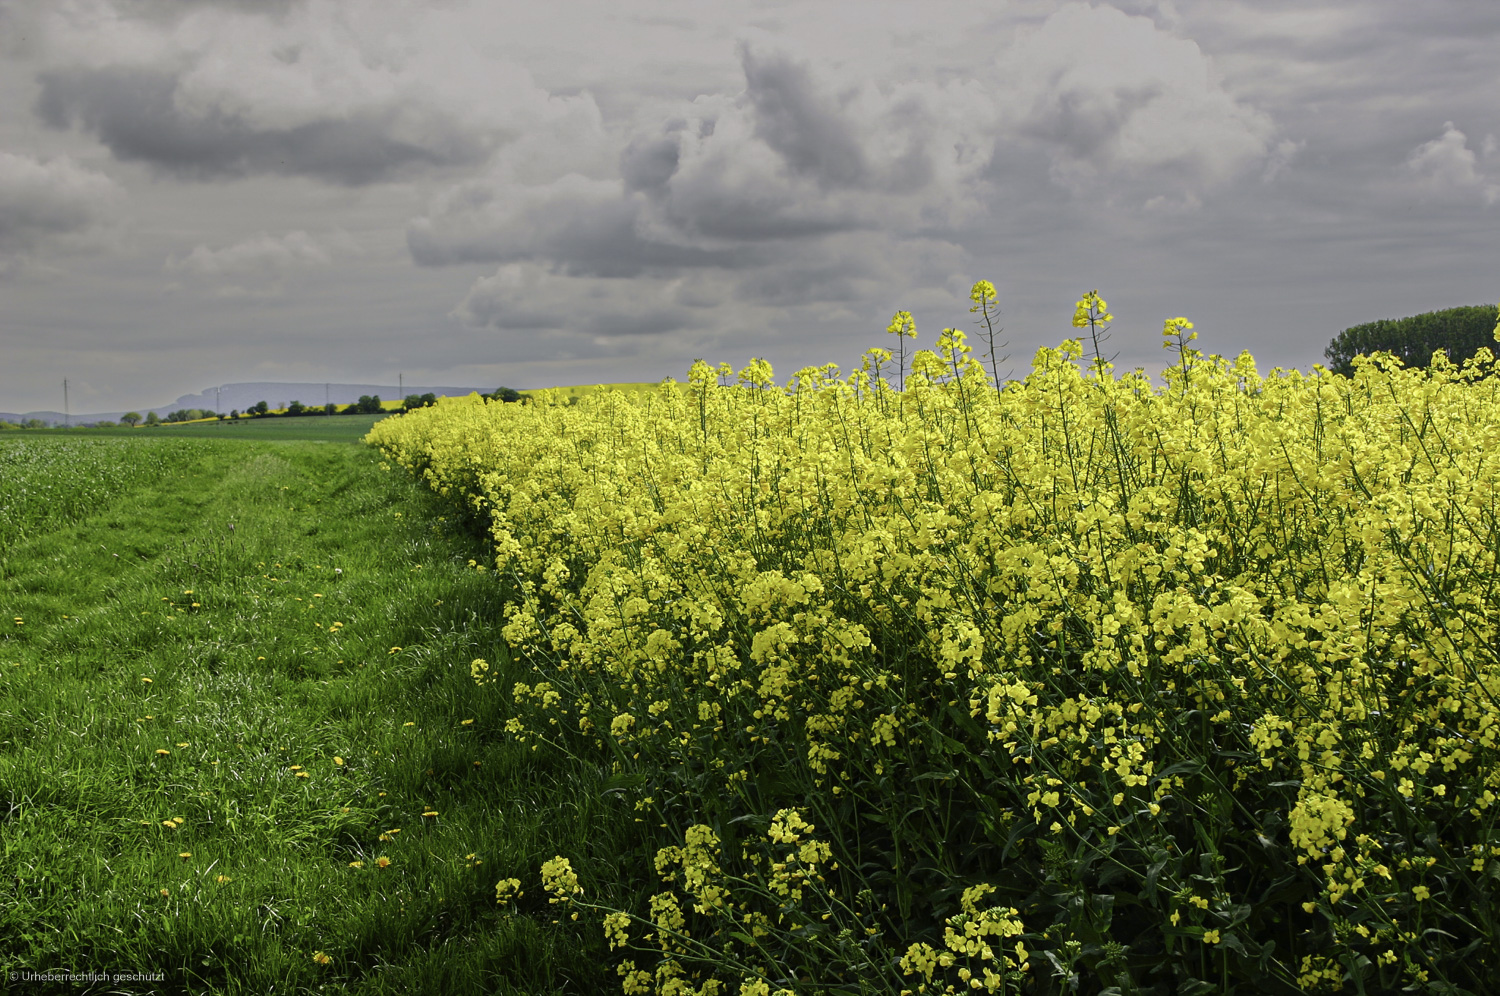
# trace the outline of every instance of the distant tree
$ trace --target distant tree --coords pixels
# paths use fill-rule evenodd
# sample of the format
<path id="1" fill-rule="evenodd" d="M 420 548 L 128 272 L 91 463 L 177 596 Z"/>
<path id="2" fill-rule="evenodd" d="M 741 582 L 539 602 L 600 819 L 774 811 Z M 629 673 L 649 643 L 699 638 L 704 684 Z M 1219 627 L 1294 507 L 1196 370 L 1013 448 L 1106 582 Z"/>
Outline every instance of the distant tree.
<path id="1" fill-rule="evenodd" d="M 261 400 L 257 404 L 253 406 L 252 411 L 259 415 L 266 415 L 269 410 L 269 406 L 265 400 Z"/>
<path id="2" fill-rule="evenodd" d="M 1423 369 L 1429 366 L 1434 352 L 1441 349 L 1455 365 L 1473 357 L 1482 345 L 1499 350 L 1493 338 L 1497 327 L 1497 305 L 1482 305 L 1451 308 L 1395 320 L 1381 320 L 1347 328 L 1329 344 L 1325 352 L 1330 372 L 1347 376 L 1354 374 L 1353 358 L 1385 350 L 1396 355 L 1404 366 Z"/>
<path id="3" fill-rule="evenodd" d="M 21 427 L 25 429 L 41 429 L 47 427 L 47 423 L 43 420 L 35 418 L 25 420 L 21 423 Z"/>
<path id="4" fill-rule="evenodd" d="M 424 406 L 421 397 L 414 393 L 407 396 L 404 400 L 403 405 L 403 409 L 407 411 L 411 411 Z"/>
<path id="5" fill-rule="evenodd" d="M 518 390 L 502 386 L 500 386 L 493 392 L 485 397 L 490 400 L 509 403 L 523 401 L 523 397 Z"/>
<path id="6" fill-rule="evenodd" d="M 326 415 L 331 415 L 335 414 L 338 408 L 336 404 L 329 402 L 323 408 L 323 413 Z"/>
<path id="7" fill-rule="evenodd" d="M 358 399 L 357 406 L 357 411 L 363 414 L 378 414 L 383 411 L 382 403 L 378 394 L 376 395 L 363 395 Z"/>
<path id="8" fill-rule="evenodd" d="M 155 411 L 149 411 L 146 416 L 145 422 L 147 426 L 158 426 L 162 421 Z"/>
<path id="9" fill-rule="evenodd" d="M 421 402 L 423 406 L 435 406 L 437 402 L 437 398 L 435 394 L 431 392 L 426 392 L 421 395 Z"/>
<path id="10" fill-rule="evenodd" d="M 298 400 L 293 400 L 287 407 L 286 414 L 290 416 L 301 416 L 307 412 L 306 407 Z"/>
<path id="11" fill-rule="evenodd" d="M 221 421 L 225 420 L 228 416 L 225 413 L 221 412 L 216 415 L 217 419 Z"/>
<path id="12" fill-rule="evenodd" d="M 95 428 L 116 427 L 118 423 L 111 420 L 99 420 L 89 424 Z"/>
<path id="13" fill-rule="evenodd" d="M 132 411 L 126 413 L 121 417 L 121 421 L 132 428 L 137 426 L 142 420 L 140 413 Z"/>
<path id="14" fill-rule="evenodd" d="M 238 419 L 240 414 L 237 409 L 232 409 L 230 413 L 230 419 Z"/>
<path id="15" fill-rule="evenodd" d="M 0 420 L 0 431 L 9 431 L 18 430 L 22 427 L 19 424 L 10 422 L 5 420 Z"/>

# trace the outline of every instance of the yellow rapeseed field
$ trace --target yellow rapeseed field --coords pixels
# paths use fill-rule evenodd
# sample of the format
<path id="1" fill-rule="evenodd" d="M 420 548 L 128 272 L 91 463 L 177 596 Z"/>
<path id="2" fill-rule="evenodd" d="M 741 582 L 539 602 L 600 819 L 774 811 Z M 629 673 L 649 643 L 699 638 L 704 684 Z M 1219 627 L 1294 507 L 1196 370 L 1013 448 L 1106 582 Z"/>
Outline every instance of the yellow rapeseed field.
<path id="1" fill-rule="evenodd" d="M 1094 991 L 1110 985 L 1187 993 L 1489 985 L 1500 948 L 1500 750 L 1496 498 L 1500 469 L 1500 389 L 1488 350 L 1462 367 L 1405 370 L 1387 356 L 1359 360 L 1355 377 L 1258 370 L 1252 357 L 1203 356 L 1178 317 L 1162 333 L 1177 357 L 1160 388 L 1140 371 L 1120 377 L 1079 338 L 1038 351 L 1026 380 L 998 386 L 953 328 L 897 367 L 887 349 L 867 350 L 859 369 L 805 368 L 783 387 L 761 359 L 737 373 L 695 362 L 687 390 L 591 394 L 569 406 L 543 392 L 526 405 L 457 398 L 377 424 L 369 437 L 391 459 L 488 521 L 500 579 L 512 586 L 504 636 L 536 680 L 496 691 L 515 700 L 509 735 L 599 760 L 662 846 L 640 875 L 650 906 L 609 909 L 565 856 L 501 882 L 502 900 L 527 880 L 606 931 L 627 993 Z M 1094 292 L 1081 299 L 1073 323 L 1096 337 L 1107 308 Z M 971 298 L 988 323 L 994 287 L 981 281 Z M 904 311 L 891 325 L 900 343 L 915 327 Z"/>

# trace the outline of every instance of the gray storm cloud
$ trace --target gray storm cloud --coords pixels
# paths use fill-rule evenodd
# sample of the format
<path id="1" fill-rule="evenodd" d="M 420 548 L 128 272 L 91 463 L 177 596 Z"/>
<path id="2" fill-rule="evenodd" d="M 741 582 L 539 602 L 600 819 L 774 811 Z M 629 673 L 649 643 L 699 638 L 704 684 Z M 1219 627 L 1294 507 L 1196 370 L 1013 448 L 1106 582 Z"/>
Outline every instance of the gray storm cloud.
<path id="1" fill-rule="evenodd" d="M 402 122 L 415 116 L 395 106 L 365 108 L 344 117 L 330 117 L 288 127 L 255 126 L 239 115 L 210 106 L 188 113 L 176 100 L 181 78 L 174 72 L 151 69 L 108 67 L 48 71 L 39 75 L 41 90 L 35 109 L 41 120 L 53 128 L 79 127 L 96 135 L 118 160 L 144 162 L 161 172 L 192 180 L 236 178 L 257 174 L 305 175 L 335 183 L 356 185 L 403 177 L 420 168 L 474 165 L 483 162 L 494 148 L 491 142 L 440 111 L 424 121 L 419 129 L 402 131 Z"/>
<path id="2" fill-rule="evenodd" d="M 711 266 L 739 267 L 751 263 L 758 252 L 752 247 L 705 249 L 642 238 L 637 223 L 645 204 L 639 196 L 623 196 L 620 181 L 593 180 L 571 173 L 542 187 L 487 180 L 459 184 L 439 197 L 428 215 L 414 220 L 408 225 L 407 242 L 414 261 L 426 266 L 550 259 L 572 274 L 623 278 L 677 269 Z"/>
<path id="3" fill-rule="evenodd" d="M 1032 185 L 1019 173 L 1040 162 L 1051 182 L 1079 198 L 1104 181 L 1130 185 L 1136 209 L 1157 214 L 1191 214 L 1229 181 L 1256 168 L 1267 181 L 1286 169 L 1301 147 L 1278 136 L 1270 117 L 1229 97 L 1196 44 L 1162 33 L 1148 18 L 1070 3 L 1029 31 L 986 72 L 946 82 L 849 79 L 777 50 L 762 37 L 741 38 L 736 47 L 745 85 L 739 93 L 706 94 L 680 104 L 656 126 L 639 126 L 620 144 L 617 181 L 570 176 L 530 185 L 499 172 L 450 187 L 407 227 L 412 258 L 425 265 L 527 261 L 580 277 L 623 277 L 725 268 L 737 272 L 735 298 L 785 306 L 866 299 L 896 270 L 868 250 L 880 244 L 899 257 L 907 240 L 924 237 L 953 248 L 938 232 L 961 221 L 981 220 L 1018 185 Z M 469 324 L 492 324 L 497 313 L 474 303 L 495 298 L 499 288 L 480 281 L 454 316 Z M 1079 65 L 1078 44 L 1124 36 L 1131 40 L 1125 58 Z M 833 255 L 832 244 L 863 247 Z"/>
<path id="4" fill-rule="evenodd" d="M 0 274 L 21 269 L 33 251 L 56 245 L 78 244 L 97 234 L 110 223 L 123 193 L 109 177 L 84 167 L 65 156 L 44 160 L 0 151 Z"/>
<path id="5" fill-rule="evenodd" d="M 451 316 L 470 327 L 551 333 L 544 347 L 551 355 L 609 355 L 609 340 L 674 332 L 688 327 L 694 322 L 693 308 L 673 299 L 675 287 L 660 281 L 649 282 L 652 291 L 643 298 L 640 285 L 599 277 L 568 279 L 548 272 L 544 267 L 528 263 L 511 263 L 501 266 L 493 276 L 479 279 Z"/>
<path id="6" fill-rule="evenodd" d="M 308 177 L 349 187 L 411 178 L 430 170 L 474 169 L 484 164 L 498 149 L 532 131 L 587 126 L 598 114 L 590 96 L 554 97 L 536 85 L 526 68 L 484 60 L 467 44 L 463 29 L 443 6 L 426 14 L 408 5 L 372 2 L 366 18 L 350 19 L 333 3 L 286 4 L 272 9 L 250 4 L 198 3 L 179 9 L 169 28 L 126 20 L 117 37 L 96 29 L 91 48 L 75 38 L 58 64 L 39 72 L 34 112 L 42 122 L 56 129 L 77 128 L 98 138 L 119 160 L 145 163 L 162 174 L 193 180 L 231 179 L 261 174 Z M 162 13 L 161 4 L 144 4 L 144 11 Z"/>

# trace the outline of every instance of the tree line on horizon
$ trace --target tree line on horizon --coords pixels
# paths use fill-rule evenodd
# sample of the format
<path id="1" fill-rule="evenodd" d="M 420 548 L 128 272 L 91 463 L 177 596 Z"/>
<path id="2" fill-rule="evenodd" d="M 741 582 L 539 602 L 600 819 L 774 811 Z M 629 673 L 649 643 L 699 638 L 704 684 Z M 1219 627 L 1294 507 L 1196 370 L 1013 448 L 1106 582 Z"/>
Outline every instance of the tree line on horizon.
<path id="1" fill-rule="evenodd" d="M 1497 348 L 1494 336 L 1500 314 L 1500 305 L 1483 305 L 1450 308 L 1394 320 L 1381 320 L 1347 328 L 1333 340 L 1325 351 L 1329 371 L 1349 377 L 1354 373 L 1354 357 L 1382 351 L 1393 353 L 1406 367 L 1420 369 L 1429 368 L 1434 353 L 1441 349 L 1452 364 L 1459 365 L 1475 356 L 1481 347 Z"/>
<path id="2" fill-rule="evenodd" d="M 1334 338 L 1324 352 L 1331 373 L 1352 377 L 1355 357 L 1380 352 L 1391 352 L 1408 368 L 1428 369 L 1436 352 L 1443 351 L 1449 361 L 1457 366 L 1474 357 L 1482 346 L 1494 348 L 1496 327 L 1500 325 L 1500 305 L 1460 306 L 1397 319 L 1384 319 L 1349 327 Z M 362 395 L 356 402 L 345 405 L 308 406 L 294 399 L 281 410 L 272 410 L 264 399 L 242 412 L 217 413 L 206 409 L 180 409 L 162 417 L 151 411 L 144 416 L 137 412 L 126 412 L 117 423 L 105 420 L 88 424 L 95 426 L 130 426 L 185 422 L 211 418 L 234 420 L 244 417 L 256 418 L 346 414 L 378 414 L 385 410 L 379 395 Z M 437 404 L 435 394 L 409 394 L 397 411 L 406 412 Z M 483 396 L 487 400 L 512 403 L 526 400 L 518 390 L 502 386 Z M 0 430 L 49 428 L 47 421 L 34 418 L 17 423 L 0 420 Z"/>
<path id="3" fill-rule="evenodd" d="M 379 414 L 387 410 L 379 395 L 361 395 L 357 401 L 344 405 L 328 403 L 323 406 L 304 405 L 300 400 L 293 400 L 281 409 L 271 409 L 267 401 L 262 400 L 242 411 L 233 409 L 227 413 L 195 408 L 176 410 L 163 417 L 150 410 L 144 416 L 134 411 L 123 414 L 118 422 L 109 420 L 81 423 L 78 427 L 150 426 L 213 419 L 222 421 L 256 418 L 298 417 L 343 414 Z M 409 394 L 393 413 L 407 412 L 437 404 L 437 396 L 431 392 L 421 394 Z M 493 392 L 480 395 L 489 400 L 504 402 L 520 402 L 526 400 L 518 390 L 501 386 Z M 52 428 L 45 420 L 33 418 L 17 423 L 0 420 L 0 430 Z"/>

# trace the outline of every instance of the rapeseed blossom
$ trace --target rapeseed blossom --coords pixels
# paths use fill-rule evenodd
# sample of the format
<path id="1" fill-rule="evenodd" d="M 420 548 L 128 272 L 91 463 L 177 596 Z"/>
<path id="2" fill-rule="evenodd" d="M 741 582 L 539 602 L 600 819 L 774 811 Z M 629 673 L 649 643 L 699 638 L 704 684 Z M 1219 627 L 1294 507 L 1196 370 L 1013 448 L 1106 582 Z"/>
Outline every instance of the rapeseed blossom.
<path id="1" fill-rule="evenodd" d="M 1491 357 L 1413 372 L 1386 355 L 1356 359 L 1354 377 L 1258 370 L 1252 357 L 1202 356 L 1187 318 L 1165 319 L 1162 345 L 1180 352 L 1163 389 L 1139 372 L 1115 379 L 1097 349 L 1108 304 L 1093 290 L 1078 300 L 1072 324 L 1095 335 L 1095 373 L 1081 370 L 1082 338 L 1038 350 L 1027 378 L 1002 390 L 971 357 L 962 331 L 943 329 L 934 349 L 899 355 L 899 390 L 880 375 L 891 352 L 873 348 L 845 379 L 832 367 L 807 367 L 782 391 L 762 358 L 739 371 L 695 362 L 687 383 L 636 397 L 610 392 L 520 406 L 457 398 L 377 425 L 369 437 L 390 459 L 486 518 L 508 596 L 502 633 L 531 676 L 499 690 L 514 707 L 506 735 L 590 756 L 617 777 L 639 820 L 665 826 L 671 840 L 654 851 L 663 888 L 644 908 L 605 921 L 626 984 L 646 993 L 682 983 L 691 964 L 748 993 L 775 977 L 738 933 L 788 959 L 845 929 L 892 954 L 875 969 L 916 991 L 1014 991 L 1032 963 L 1069 957 L 1051 924 L 1072 922 L 1062 906 L 1021 914 L 1027 896 L 1068 895 L 1069 855 L 1092 855 L 1161 900 L 1142 927 L 1157 943 L 1191 927 L 1195 953 L 1227 969 L 1252 945 L 1235 882 L 1265 872 L 1301 931 L 1267 958 L 1279 986 L 1333 986 L 1347 962 L 1391 967 L 1389 984 L 1415 985 L 1438 964 L 1463 969 L 1438 932 L 1420 945 L 1403 939 L 1413 925 L 1476 939 L 1484 926 L 1463 911 L 1485 903 L 1500 778 L 1500 628 L 1493 495 L 1500 482 L 1500 378 L 1487 376 Z M 944 897 L 895 915 L 899 886 L 860 877 L 897 861 L 926 868 Z M 572 865 L 559 856 L 541 868 L 550 901 L 584 903 Z M 1229 847 L 1253 864 L 1237 881 L 1223 863 Z M 914 339 L 915 319 L 898 311 L 887 332 Z M 723 965 L 691 961 L 713 937 Z M 994 286 L 980 281 L 970 299 L 987 309 Z M 488 686 L 495 671 L 476 658 L 470 676 Z M 952 857 L 967 826 L 966 865 Z"/>

